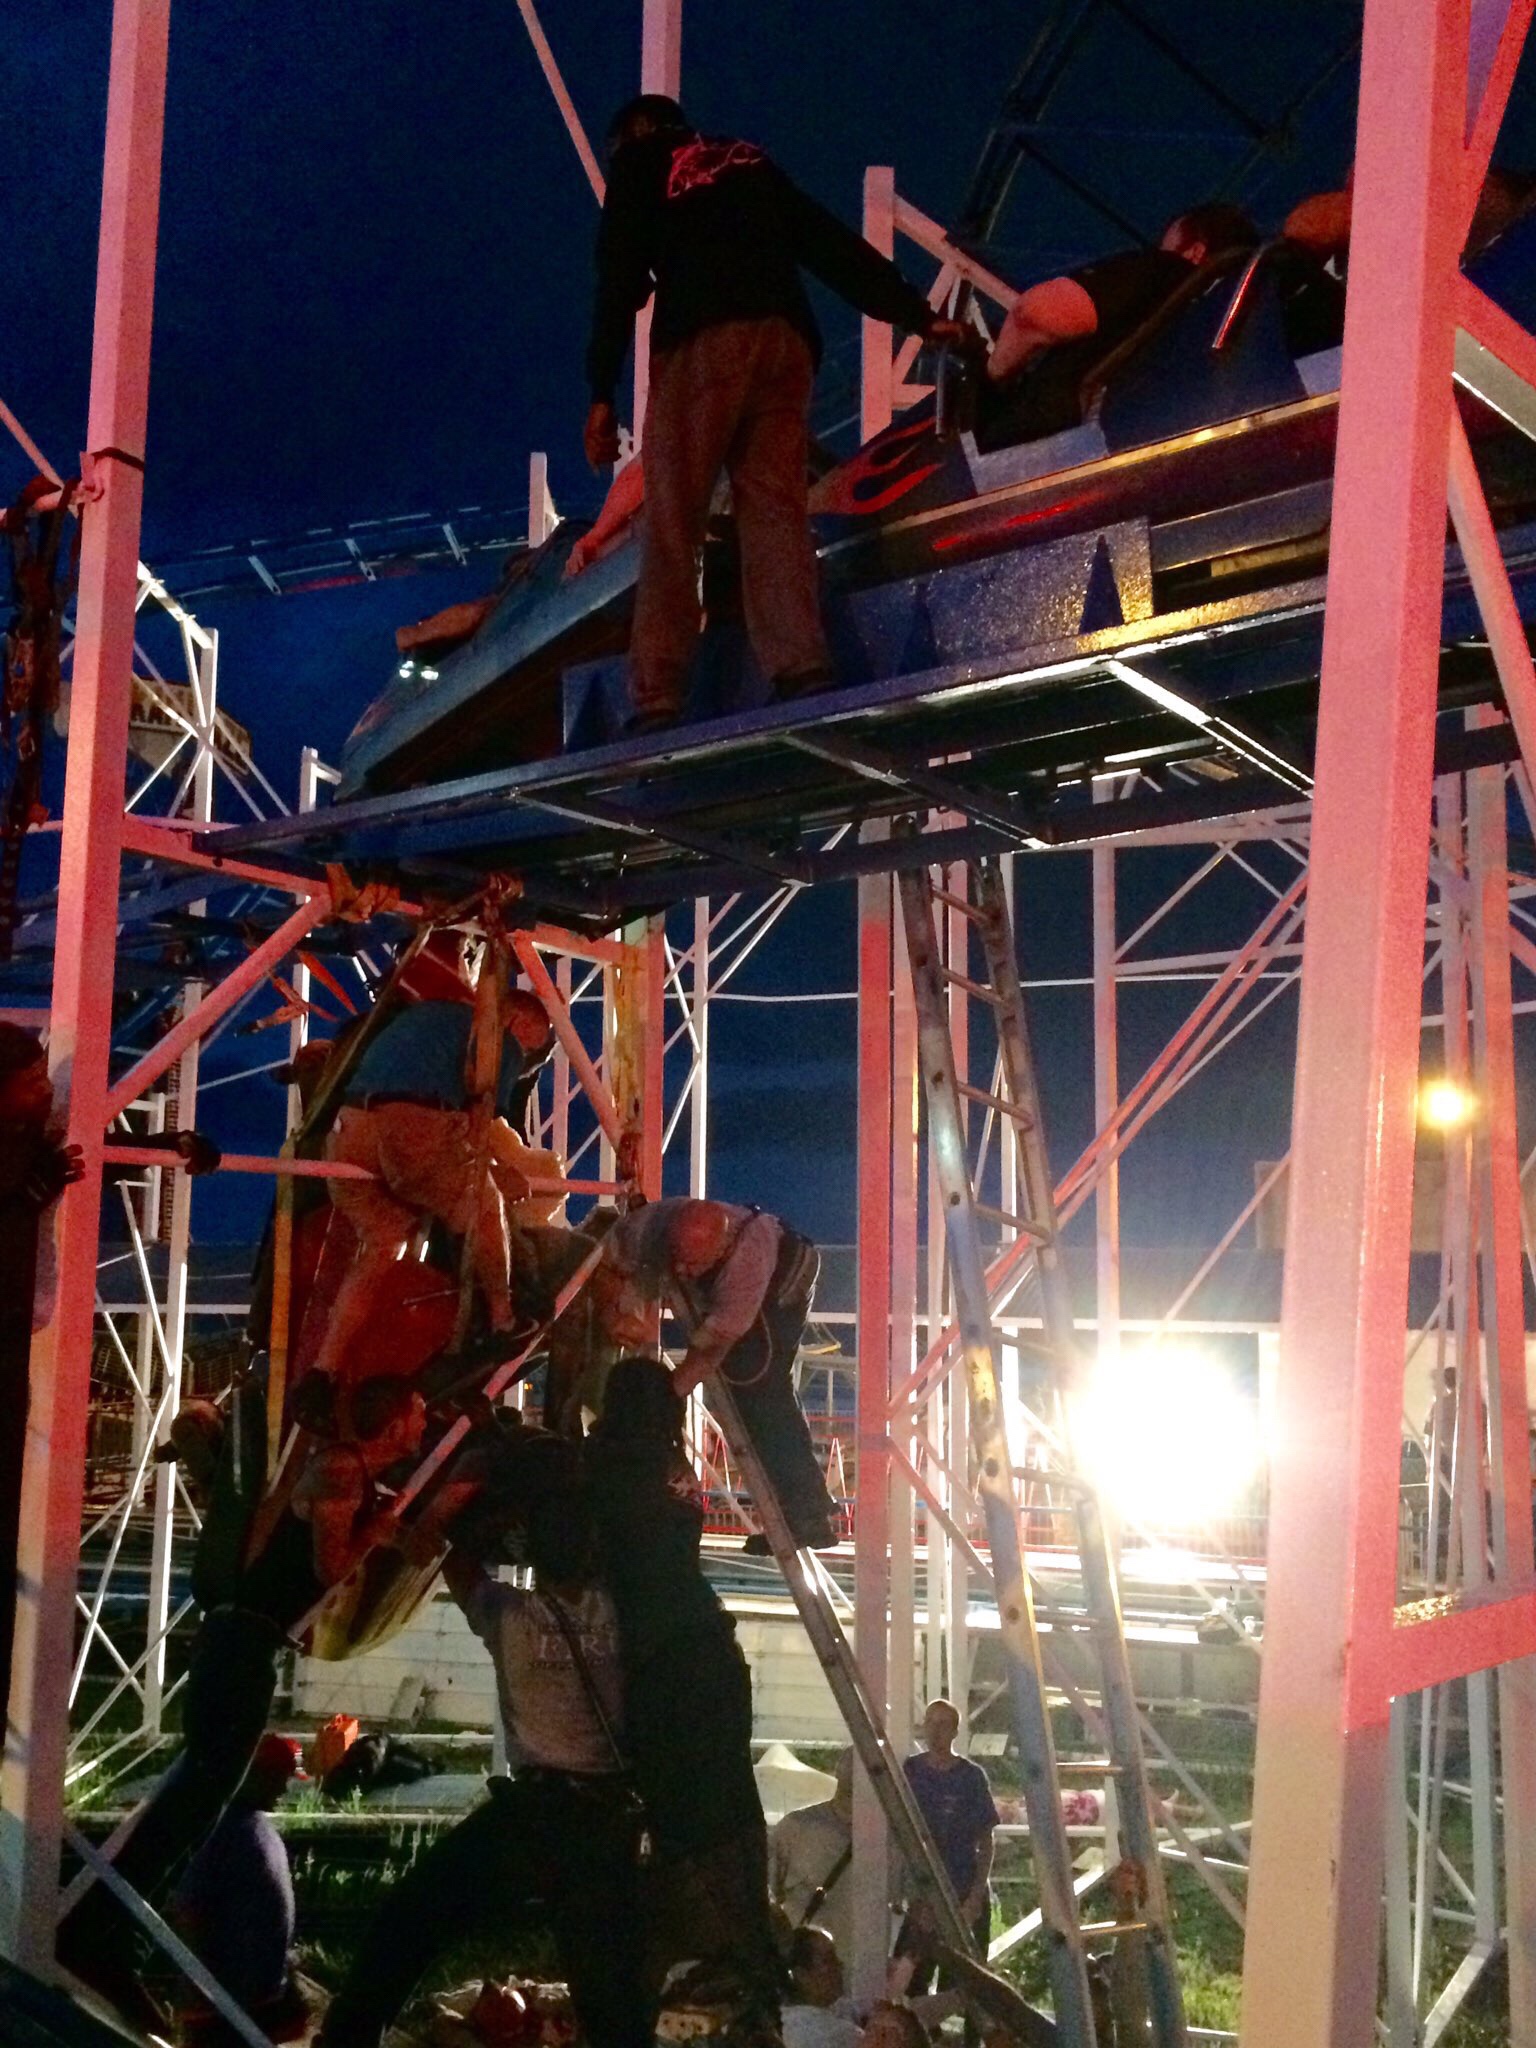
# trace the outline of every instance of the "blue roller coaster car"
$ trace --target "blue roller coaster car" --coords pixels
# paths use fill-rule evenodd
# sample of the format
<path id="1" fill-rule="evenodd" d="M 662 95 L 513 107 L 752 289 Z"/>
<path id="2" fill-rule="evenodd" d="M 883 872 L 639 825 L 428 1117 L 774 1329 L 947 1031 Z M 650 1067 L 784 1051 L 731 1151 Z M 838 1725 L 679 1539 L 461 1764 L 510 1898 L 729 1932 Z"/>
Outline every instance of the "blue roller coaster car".
<path id="1" fill-rule="evenodd" d="M 1263 601 L 1314 583 L 1327 564 L 1344 288 L 1306 252 L 1283 240 L 1203 266 L 1143 327 L 1100 360 L 1075 365 L 1069 390 L 1049 355 L 1011 389 L 974 392 L 969 418 L 940 419 L 932 398 L 909 411 L 819 481 L 812 494 L 828 635 L 841 687 L 962 665 L 1018 658 L 1108 629 Z M 615 737 L 623 709 L 623 667 L 638 551 L 633 537 L 575 578 L 562 573 L 581 526 L 566 522 L 544 545 L 513 558 L 494 606 L 471 638 L 432 664 L 408 659 L 358 722 L 344 751 L 342 796 L 407 788 L 598 746 Z M 706 623 L 692 680 L 690 722 L 751 709 L 767 699 L 740 627 L 727 520 L 705 554 Z M 1536 518 L 1536 445 L 1465 388 L 1458 393 L 1497 525 L 1508 532 Z M 1536 323 L 1536 213 L 1526 213 L 1478 258 L 1472 277 L 1516 318 Z"/>

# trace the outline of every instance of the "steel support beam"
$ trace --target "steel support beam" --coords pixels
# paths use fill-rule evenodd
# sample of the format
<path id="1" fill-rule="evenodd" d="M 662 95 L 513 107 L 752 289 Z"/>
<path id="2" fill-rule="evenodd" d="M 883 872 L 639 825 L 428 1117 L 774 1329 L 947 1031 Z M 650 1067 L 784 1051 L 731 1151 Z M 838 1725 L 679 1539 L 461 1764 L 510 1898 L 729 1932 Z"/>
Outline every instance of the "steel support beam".
<path id="1" fill-rule="evenodd" d="M 1091 851 L 1095 1127 L 1100 1131 L 1112 1126 L 1119 1097 L 1116 953 L 1116 899 L 1115 850 L 1104 843 Z M 1120 1196 L 1118 1159 L 1110 1159 L 1095 1191 L 1097 1356 L 1102 1366 L 1112 1366 L 1118 1358 L 1120 1345 Z M 1101 783 L 1094 794 L 1107 800 L 1111 791 Z"/>
<path id="2" fill-rule="evenodd" d="M 889 1533 L 889 1455 L 884 1451 L 892 1301 L 892 1217 L 891 1213 L 893 896 L 889 878 L 879 875 L 858 884 L 858 1130 L 857 1134 L 858 1492 L 855 1563 L 855 1649 L 865 1685 L 882 1720 L 888 1720 L 887 1610 Z M 856 1775 L 853 1824 L 854 1939 L 850 1988 L 856 1998 L 877 1997 L 883 1985 L 888 1939 L 888 1834 L 879 1801 L 862 1770 Z"/>
<path id="3" fill-rule="evenodd" d="M 58 1087 L 68 1086 L 68 1138 L 82 1148 L 86 1174 L 62 1196 L 57 1222 L 60 1280 L 50 1320 L 34 1337 L 20 1545 L 15 1650 L 0 1816 L 0 1947 L 16 1963 L 46 1977 L 52 1971 L 72 1646 L 95 1293 L 123 798 L 131 688 L 170 0 L 116 0 L 113 21 L 87 447 L 99 495 L 85 523 L 79 585 L 51 1020 L 50 1065 Z"/>
<path id="4" fill-rule="evenodd" d="M 1389 1715 L 1385 1692 L 1350 1715 L 1354 1668 L 1390 1632 L 1397 1566 L 1397 1494 L 1413 1144 L 1452 375 L 1456 213 L 1444 200 L 1461 186 L 1468 27 L 1465 0 L 1366 0 L 1354 212 L 1317 751 L 1310 888 L 1303 969 L 1276 1440 L 1272 1446 L 1268 1613 L 1261 1699 L 1243 2022 L 1245 2048 L 1367 2048 L 1375 2026 Z"/>
<path id="5" fill-rule="evenodd" d="M 860 437 L 863 444 L 885 429 L 893 418 L 895 385 L 891 325 L 865 317 L 861 321 L 861 378 Z M 862 229 L 865 240 L 887 258 L 894 255 L 895 203 L 894 169 L 887 166 L 871 166 L 865 170 Z"/>
<path id="6" fill-rule="evenodd" d="M 681 56 L 682 0 L 643 0 L 641 59 L 641 91 L 681 99 Z M 633 420 L 634 449 L 637 455 L 643 439 L 647 401 L 652 308 L 649 302 L 637 316 L 634 341 Z"/>

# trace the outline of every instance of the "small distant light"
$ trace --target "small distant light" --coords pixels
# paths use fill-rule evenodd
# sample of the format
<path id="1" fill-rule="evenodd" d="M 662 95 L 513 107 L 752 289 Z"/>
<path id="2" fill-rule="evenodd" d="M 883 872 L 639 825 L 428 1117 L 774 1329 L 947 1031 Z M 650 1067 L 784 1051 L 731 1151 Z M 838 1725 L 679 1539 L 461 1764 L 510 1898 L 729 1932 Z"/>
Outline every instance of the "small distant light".
<path id="1" fill-rule="evenodd" d="M 421 670 L 422 679 L 430 681 L 438 679 L 439 671 L 434 667 L 426 667 Z"/>
<path id="2" fill-rule="evenodd" d="M 399 665 L 398 674 L 400 678 L 407 679 L 413 674 L 415 665 L 413 661 L 408 660 Z"/>
<path id="3" fill-rule="evenodd" d="M 1470 1121 L 1476 1109 L 1476 1096 L 1459 1084 L 1447 1078 L 1440 1078 L 1421 1084 L 1418 1096 L 1418 1112 L 1420 1120 L 1428 1127 L 1444 1131 L 1460 1128 Z"/>

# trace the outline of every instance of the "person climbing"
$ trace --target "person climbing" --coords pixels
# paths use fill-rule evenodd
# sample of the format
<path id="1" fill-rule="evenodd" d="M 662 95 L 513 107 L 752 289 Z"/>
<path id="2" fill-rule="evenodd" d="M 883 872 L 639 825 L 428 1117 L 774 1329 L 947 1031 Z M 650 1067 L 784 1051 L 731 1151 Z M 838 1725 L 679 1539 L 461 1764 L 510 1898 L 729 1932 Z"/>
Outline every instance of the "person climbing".
<path id="1" fill-rule="evenodd" d="M 410 988 L 430 989 L 396 1011 L 364 1048 L 349 1075 L 326 1151 L 333 1161 L 365 1168 L 370 1179 L 330 1179 L 330 1201 L 356 1232 L 356 1248 L 339 1287 L 314 1364 L 319 1371 L 336 1374 L 366 1327 L 379 1277 L 398 1259 L 423 1219 L 432 1218 L 471 1240 L 473 1261 L 492 1335 L 505 1336 L 520 1323 L 510 1278 L 509 1208 L 515 1222 L 548 1220 L 563 1197 L 534 1189 L 530 1172 L 537 1159 L 558 1173 L 560 1162 L 531 1150 L 519 1134 L 538 1072 L 553 1050 L 553 1031 L 544 1008 L 530 992 L 516 988 L 503 995 L 501 1013 L 506 1037 L 486 1164 L 478 1176 L 468 1063 L 474 1014 L 471 991 L 441 952 L 412 962 Z"/>
<path id="2" fill-rule="evenodd" d="M 835 1541 L 834 1507 L 794 1390 L 793 1372 L 820 1264 L 815 1246 L 776 1216 L 737 1204 L 670 1197 L 632 1210 L 609 1230 L 598 1280 L 597 1311 L 617 1340 L 636 1348 L 646 1342 L 663 1307 L 683 1323 L 688 1347 L 674 1381 L 679 1396 L 702 1384 L 708 1401 L 710 1375 L 720 1374 L 799 1545 L 824 1548 Z"/>
<path id="3" fill-rule="evenodd" d="M 700 135 L 672 98 L 646 93 L 620 109 L 608 127 L 610 170 L 596 248 L 596 287 L 587 365 L 591 397 L 583 442 L 594 469 L 619 459 L 615 390 L 638 310 L 655 294 L 644 444 L 646 516 L 631 641 L 632 731 L 650 731 L 677 722 L 700 622 L 698 561 L 712 494 L 722 467 L 731 481 L 748 633 L 759 664 L 780 698 L 799 696 L 832 680 L 819 611 L 816 558 L 807 523 L 808 409 L 821 343 L 800 273 L 808 270 L 866 315 L 937 342 L 961 338 L 960 325 L 938 317 L 896 266 L 799 189 L 760 147 L 741 139 Z"/>
<path id="4" fill-rule="evenodd" d="M 345 1576 L 379 1537 L 387 1503 L 380 1483 L 390 1468 L 419 1449 L 425 1413 L 420 1399 L 402 1378 L 374 1376 L 344 1392 L 339 1419 L 335 1383 L 311 1372 L 294 1393 L 295 1418 L 316 1449 L 295 1486 L 261 1501 L 267 1465 L 266 1387 L 255 1371 L 238 1381 L 229 1401 L 191 1575 L 192 1592 L 203 1614 L 191 1647 L 182 1701 L 182 1748 L 140 1811 L 114 1865 L 120 1877 L 152 1903 L 213 1832 L 241 1786 L 265 1732 L 275 1692 L 278 1659 L 332 1585 Z M 155 2025 L 132 1964 L 133 1924 L 104 1884 L 94 1882 L 60 1925 L 59 1959 L 131 2018 Z"/>

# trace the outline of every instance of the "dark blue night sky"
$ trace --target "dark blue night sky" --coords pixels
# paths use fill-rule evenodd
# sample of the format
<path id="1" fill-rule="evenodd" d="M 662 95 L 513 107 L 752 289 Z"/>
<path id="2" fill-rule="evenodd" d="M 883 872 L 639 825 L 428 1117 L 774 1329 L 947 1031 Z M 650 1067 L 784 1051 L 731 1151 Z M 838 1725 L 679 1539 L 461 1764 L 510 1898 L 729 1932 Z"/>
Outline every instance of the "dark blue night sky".
<path id="1" fill-rule="evenodd" d="M 588 510 L 599 495 L 579 450 L 593 201 L 509 0 L 175 0 L 143 552 L 152 563 L 342 520 L 521 500 L 529 448 L 547 448 L 557 501 Z M 901 190 L 942 221 L 955 215 L 1005 87 L 1048 9 L 975 0 L 691 1 L 684 25 L 684 97 L 699 123 L 760 139 L 816 194 L 856 220 L 864 165 L 893 161 Z M 1197 55 L 1232 106 L 1188 83 L 1107 6 L 1049 113 L 1048 149 L 1143 232 L 1231 181 L 1268 227 L 1304 192 L 1336 183 L 1348 159 L 1356 8 L 1330 0 L 1204 8 L 1147 0 L 1141 11 Z M 13 0 L 6 22 L 8 175 L 0 189 L 8 290 L 0 338 L 0 392 L 58 463 L 70 465 L 83 440 L 110 7 L 105 0 Z M 852 1236 L 853 1005 L 722 1005 L 715 1024 L 714 1166 L 718 1191 L 777 1205 L 828 1241 Z M 224 703 L 253 728 L 264 769 L 289 797 L 304 741 L 331 756 L 390 665 L 390 630 L 490 581 L 486 557 L 473 568 L 318 595 L 200 600 L 198 614 L 221 631 Z M 1221 1226 L 1252 1188 L 1252 1161 L 1285 1148 L 1294 1003 L 1285 997 L 1144 1141 L 1126 1188 L 1126 1233 L 1144 1242 L 1196 1242 Z M 544 0 L 545 25 L 592 131 L 637 86 L 639 0 Z M 1125 234 L 1039 169 L 1025 168 L 1003 221 L 995 260 L 1019 283 L 1118 245 Z M 742 994 L 853 988 L 852 895 L 840 889 L 803 903 L 736 984 Z M 1087 860 L 1020 864 L 1027 973 L 1080 976 L 1087 967 Z M 1089 1003 L 1080 990 L 1041 995 L 1036 1026 L 1062 1161 L 1091 1130 Z M 1208 911 L 1170 920 L 1169 949 L 1212 945 L 1253 923 L 1265 899 L 1238 877 Z M 1192 998 L 1188 987 L 1128 990 L 1124 1004 L 1128 1079 Z M 249 1183 L 212 1185 L 199 1196 L 199 1233 L 210 1241 L 249 1234 L 263 1191 Z M 852 317 L 832 308 L 819 418 L 827 426 L 852 409 Z M 228 1142 L 254 1142 L 277 1108 L 239 1087 L 210 1098 L 209 1125 Z M 1192 861 L 1179 854 L 1127 865 L 1122 929 Z M 266 1036 L 216 1053 L 230 1067 L 270 1053 Z M 0 475 L 7 497 L 25 480 L 26 464 L 6 445 Z M 1340 63 L 1305 105 L 1293 105 L 1336 55 Z M 1257 137 L 1290 104 L 1285 131 Z"/>

